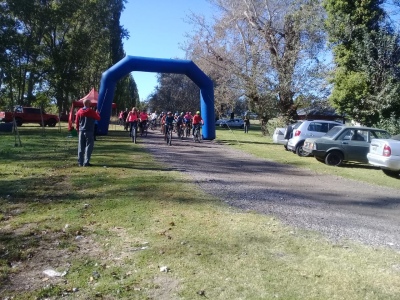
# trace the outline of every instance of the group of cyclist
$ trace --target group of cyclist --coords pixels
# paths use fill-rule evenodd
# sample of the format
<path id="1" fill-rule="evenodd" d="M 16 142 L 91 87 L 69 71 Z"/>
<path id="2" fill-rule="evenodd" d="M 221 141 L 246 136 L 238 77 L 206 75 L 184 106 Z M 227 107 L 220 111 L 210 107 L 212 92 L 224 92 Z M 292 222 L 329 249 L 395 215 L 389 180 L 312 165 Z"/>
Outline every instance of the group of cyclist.
<path id="1" fill-rule="evenodd" d="M 185 131 L 187 138 L 190 134 L 194 135 L 195 130 L 200 128 L 203 123 L 204 123 L 199 111 L 193 116 L 191 112 L 187 112 L 175 113 L 174 115 L 170 112 L 160 114 L 160 118 L 161 132 L 165 135 L 167 135 L 169 129 L 177 132 L 178 136 L 179 137 L 183 138 Z"/>
<path id="2" fill-rule="evenodd" d="M 132 130 L 135 129 L 139 129 L 139 130 L 142 135 L 144 131 L 147 130 L 147 125 L 149 117 L 145 109 L 140 112 L 139 111 L 136 107 L 133 107 L 131 111 L 129 111 L 124 121 L 125 121 L 125 129 L 129 129 L 130 135 L 132 134 Z"/>
<path id="3" fill-rule="evenodd" d="M 156 111 L 149 115 L 144 108 L 141 112 L 134 106 L 130 112 L 121 112 L 119 118 L 121 125 L 124 125 L 126 130 L 129 130 L 131 136 L 132 132 L 132 128 L 138 130 L 141 134 L 146 131 L 148 126 L 153 130 L 157 127 L 157 123 L 161 125 L 161 132 L 166 136 L 169 129 L 177 133 L 179 137 L 183 138 L 185 132 L 187 137 L 191 134 L 193 136 L 196 129 L 200 129 L 204 122 L 198 110 L 193 116 L 191 112 L 184 112 L 172 114 L 170 110 L 167 113 L 163 112 L 158 115 Z"/>

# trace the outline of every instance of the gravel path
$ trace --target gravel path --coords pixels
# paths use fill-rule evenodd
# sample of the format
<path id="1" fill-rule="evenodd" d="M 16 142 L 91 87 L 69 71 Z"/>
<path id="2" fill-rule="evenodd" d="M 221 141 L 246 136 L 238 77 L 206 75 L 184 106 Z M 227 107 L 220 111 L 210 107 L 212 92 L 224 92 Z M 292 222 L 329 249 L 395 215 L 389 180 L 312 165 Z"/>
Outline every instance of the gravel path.
<path id="1" fill-rule="evenodd" d="M 190 139 L 180 141 L 176 139 L 172 141 L 172 146 L 167 146 L 159 132 L 151 132 L 148 137 L 140 141 L 156 159 L 165 163 L 172 169 L 189 174 L 204 191 L 217 197 L 233 206 L 243 209 L 276 216 L 288 225 L 318 231 L 336 241 L 342 239 L 356 240 L 368 245 L 389 247 L 400 251 L 400 203 L 399 190 L 381 187 L 335 176 L 317 174 L 313 171 L 294 168 L 290 166 L 264 160 L 213 141 L 203 141 L 199 144 L 194 142 Z"/>

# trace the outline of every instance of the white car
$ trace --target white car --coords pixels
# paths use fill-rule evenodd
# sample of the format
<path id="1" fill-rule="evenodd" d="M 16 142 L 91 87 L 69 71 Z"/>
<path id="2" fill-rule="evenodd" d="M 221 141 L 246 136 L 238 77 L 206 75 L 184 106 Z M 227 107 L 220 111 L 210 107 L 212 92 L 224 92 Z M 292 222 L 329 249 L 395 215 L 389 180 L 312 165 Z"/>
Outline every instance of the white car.
<path id="1" fill-rule="evenodd" d="M 273 135 L 273 142 L 277 144 L 286 144 L 287 142 L 288 141 L 284 138 L 285 134 L 285 128 L 276 128 Z"/>
<path id="2" fill-rule="evenodd" d="M 373 139 L 371 142 L 369 152 L 367 155 L 367 157 L 369 164 L 380 167 L 385 174 L 392 177 L 400 178 L 400 135 L 392 137 L 391 139 Z"/>
<path id="3" fill-rule="evenodd" d="M 219 126 L 225 128 L 244 128 L 244 123 L 243 119 L 237 118 L 233 119 L 221 120 Z"/>
<path id="4" fill-rule="evenodd" d="M 325 120 L 307 120 L 302 122 L 294 124 L 293 128 L 292 137 L 288 141 L 287 146 L 287 150 L 292 151 L 300 156 L 309 156 L 309 152 L 304 152 L 303 149 L 304 141 L 308 138 L 317 138 L 321 137 L 327 133 L 331 129 L 336 126 L 343 125 L 343 124 L 338 122 Z"/>

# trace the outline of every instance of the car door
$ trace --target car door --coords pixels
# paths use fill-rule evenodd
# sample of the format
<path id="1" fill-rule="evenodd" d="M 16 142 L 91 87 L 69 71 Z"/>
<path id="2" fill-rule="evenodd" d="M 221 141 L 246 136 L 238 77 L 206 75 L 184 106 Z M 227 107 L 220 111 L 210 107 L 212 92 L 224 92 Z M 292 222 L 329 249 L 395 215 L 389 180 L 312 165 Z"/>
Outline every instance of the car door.
<path id="1" fill-rule="evenodd" d="M 343 158 L 346 160 L 352 161 L 367 162 L 367 154 L 369 151 L 369 130 L 353 129 L 349 129 L 344 138 L 345 138 L 342 143 L 343 152 L 345 157 Z"/>
<path id="2" fill-rule="evenodd" d="M 41 123 L 41 118 L 40 109 L 32 108 L 24 108 L 25 119 L 30 123 Z"/>

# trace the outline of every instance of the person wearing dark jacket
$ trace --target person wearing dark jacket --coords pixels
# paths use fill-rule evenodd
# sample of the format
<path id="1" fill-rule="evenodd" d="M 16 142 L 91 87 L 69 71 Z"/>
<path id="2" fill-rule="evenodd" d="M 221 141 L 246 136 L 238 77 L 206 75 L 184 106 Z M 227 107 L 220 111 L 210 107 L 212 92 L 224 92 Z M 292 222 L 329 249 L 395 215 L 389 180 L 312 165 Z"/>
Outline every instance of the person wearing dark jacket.
<path id="1" fill-rule="evenodd" d="M 87 98 L 84 102 L 84 107 L 79 110 L 76 115 L 76 122 L 75 120 L 76 129 L 79 133 L 78 156 L 78 162 L 79 166 L 86 166 L 84 167 L 93 166 L 90 164 L 90 160 L 94 145 L 94 139 L 95 121 L 100 121 L 100 116 L 98 112 L 91 109 L 90 108 L 91 101 Z"/>

